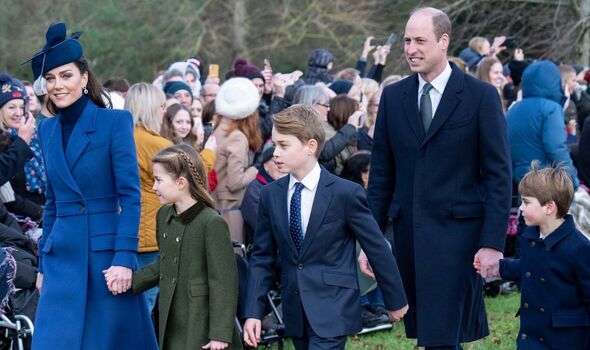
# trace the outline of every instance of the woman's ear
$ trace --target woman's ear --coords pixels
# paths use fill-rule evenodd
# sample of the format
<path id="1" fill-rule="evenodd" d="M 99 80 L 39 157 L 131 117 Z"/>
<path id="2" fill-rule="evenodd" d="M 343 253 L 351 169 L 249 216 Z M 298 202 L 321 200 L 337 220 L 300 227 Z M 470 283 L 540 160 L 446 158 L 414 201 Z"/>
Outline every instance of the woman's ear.
<path id="1" fill-rule="evenodd" d="M 188 180 L 185 177 L 181 176 L 177 179 L 177 181 L 178 191 L 182 191 L 183 189 L 187 188 L 188 184 Z"/>

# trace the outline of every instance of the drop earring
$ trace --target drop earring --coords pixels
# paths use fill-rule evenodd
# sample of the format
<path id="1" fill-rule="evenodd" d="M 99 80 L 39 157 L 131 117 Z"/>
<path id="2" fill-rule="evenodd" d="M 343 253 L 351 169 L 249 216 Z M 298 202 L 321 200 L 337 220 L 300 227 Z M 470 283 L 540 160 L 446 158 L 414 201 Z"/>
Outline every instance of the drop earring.
<path id="1" fill-rule="evenodd" d="M 83 92 L 86 96 L 88 93 L 88 91 L 86 87 L 87 86 L 83 87 Z"/>

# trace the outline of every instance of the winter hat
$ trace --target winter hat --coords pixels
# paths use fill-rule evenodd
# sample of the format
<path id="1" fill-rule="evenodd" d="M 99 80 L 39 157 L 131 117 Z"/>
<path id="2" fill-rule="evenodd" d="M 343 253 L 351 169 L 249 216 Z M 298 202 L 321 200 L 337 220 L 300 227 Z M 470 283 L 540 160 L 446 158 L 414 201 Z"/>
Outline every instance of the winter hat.
<path id="1" fill-rule="evenodd" d="M 263 164 L 272 159 L 274 154 L 275 148 L 275 146 L 271 144 L 273 143 L 268 143 L 264 148 L 261 157 L 261 164 Z"/>
<path id="2" fill-rule="evenodd" d="M 2 108 L 5 104 L 14 99 L 21 99 L 25 100 L 27 95 L 24 85 L 18 80 L 5 73 L 0 73 L 0 108 Z"/>
<path id="3" fill-rule="evenodd" d="M 33 75 L 35 80 L 40 76 L 55 68 L 71 62 L 76 61 L 82 57 L 83 53 L 83 48 L 78 40 L 83 32 L 75 32 L 68 39 L 66 36 L 66 26 L 64 22 L 50 24 L 46 34 L 46 43 L 42 50 L 33 56 L 31 60 Z"/>
<path id="4" fill-rule="evenodd" d="M 234 64 L 234 72 L 233 77 L 242 77 L 247 78 L 251 80 L 255 78 L 260 78 L 265 81 L 264 77 L 262 74 L 260 69 L 254 65 L 249 64 L 247 60 L 242 58 L 238 58 Z"/>
<path id="5" fill-rule="evenodd" d="M 169 81 L 164 85 L 164 89 L 163 89 L 165 94 L 173 96 L 176 92 L 180 90 L 184 90 L 188 91 L 192 98 L 193 96 L 192 90 L 189 85 L 182 81 Z"/>
<path id="6" fill-rule="evenodd" d="M 579 64 L 575 63 L 577 64 L 572 64 L 572 66 L 574 69 L 576 73 L 576 74 L 580 74 L 580 72 L 581 72 L 586 68 L 583 65 Z"/>
<path id="7" fill-rule="evenodd" d="M 238 120 L 246 118 L 256 111 L 259 105 L 260 97 L 256 88 L 252 81 L 246 78 L 238 77 L 227 80 L 224 84 L 222 84 L 218 93 L 215 99 L 215 105 L 216 113 L 224 117 L 235 120 Z"/>
<path id="8" fill-rule="evenodd" d="M 584 79 L 585 81 L 590 83 L 590 70 L 586 72 L 584 76 Z"/>
<path id="9" fill-rule="evenodd" d="M 353 86 L 353 82 L 349 80 L 336 80 L 329 85 L 329 88 L 337 94 L 337 95 L 342 94 L 347 94 Z"/>
<path id="10" fill-rule="evenodd" d="M 335 56 L 327 50 L 322 48 L 318 48 L 313 50 L 310 55 L 308 61 L 308 66 L 311 67 L 327 68 L 328 64 L 335 61 Z"/>

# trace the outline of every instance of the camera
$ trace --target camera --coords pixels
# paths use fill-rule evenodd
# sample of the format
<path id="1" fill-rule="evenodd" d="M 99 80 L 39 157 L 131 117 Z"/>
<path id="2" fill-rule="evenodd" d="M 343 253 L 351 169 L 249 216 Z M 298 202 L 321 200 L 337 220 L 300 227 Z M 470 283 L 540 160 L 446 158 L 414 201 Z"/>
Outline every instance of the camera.
<path id="1" fill-rule="evenodd" d="M 506 38 L 502 45 L 509 49 L 514 49 L 518 47 L 519 47 L 519 42 L 518 38 L 514 37 L 506 37 Z"/>

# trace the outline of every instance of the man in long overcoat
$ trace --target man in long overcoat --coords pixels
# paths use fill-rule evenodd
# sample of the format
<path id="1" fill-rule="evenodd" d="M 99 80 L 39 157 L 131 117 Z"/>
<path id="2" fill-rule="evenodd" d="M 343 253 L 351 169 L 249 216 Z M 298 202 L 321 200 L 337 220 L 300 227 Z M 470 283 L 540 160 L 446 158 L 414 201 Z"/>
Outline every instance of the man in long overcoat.
<path id="1" fill-rule="evenodd" d="M 368 197 L 373 212 L 383 230 L 389 218 L 393 219 L 394 247 L 410 307 L 405 322 L 407 337 L 418 339 L 418 345 L 431 349 L 461 349 L 460 343 L 477 340 L 489 334 L 482 292 L 483 280 L 473 267 L 475 260 L 482 265 L 481 273 L 484 278 L 494 269 L 503 249 L 511 196 L 511 164 L 505 122 L 498 94 L 492 86 L 465 74 L 446 59 L 452 26 L 446 14 L 433 8 L 421 8 L 412 13 L 405 30 L 405 55 L 413 75 L 385 89 L 380 104 L 375 132 Z M 361 268 L 366 271 L 369 266 L 362 264 Z"/>

